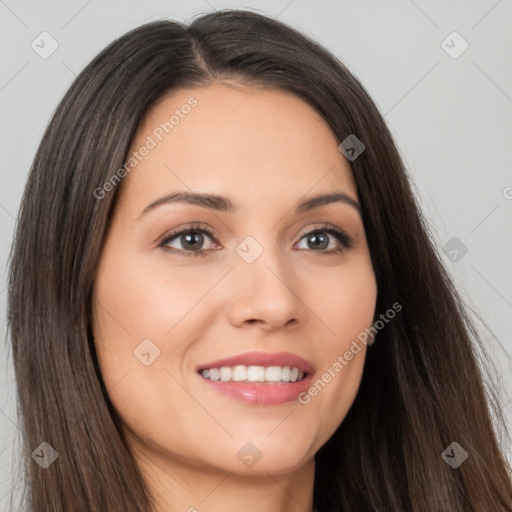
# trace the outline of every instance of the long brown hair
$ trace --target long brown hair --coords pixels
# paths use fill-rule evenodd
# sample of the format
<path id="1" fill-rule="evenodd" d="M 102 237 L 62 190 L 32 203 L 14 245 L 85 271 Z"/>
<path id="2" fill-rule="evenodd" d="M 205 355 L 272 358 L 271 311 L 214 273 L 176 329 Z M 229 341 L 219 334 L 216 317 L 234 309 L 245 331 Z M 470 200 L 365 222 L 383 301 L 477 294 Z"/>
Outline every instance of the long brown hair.
<path id="1" fill-rule="evenodd" d="M 18 393 L 18 410 L 24 450 L 23 473 L 26 488 L 24 510 L 32 512 L 153 511 L 151 496 L 120 433 L 120 423 L 101 378 L 91 333 L 92 289 L 105 233 L 115 205 L 119 187 L 99 199 L 95 193 L 124 164 L 134 132 L 150 107 L 170 91 L 186 87 L 206 87 L 214 79 L 249 85 L 261 85 L 293 93 L 311 105 L 325 120 L 341 142 L 353 133 L 365 144 L 365 150 L 351 165 L 362 207 L 364 225 L 378 285 L 377 312 L 382 312 L 398 301 L 404 308 L 377 336 L 375 344 L 368 350 L 361 386 L 350 411 L 333 436 L 316 455 L 314 502 L 319 512 L 342 511 L 420 512 L 445 511 L 512 511 L 511 472 L 499 447 L 497 425 L 505 426 L 496 396 L 487 390 L 478 358 L 479 335 L 446 271 L 411 190 L 409 178 L 385 122 L 361 84 L 340 61 L 315 42 L 282 23 L 252 12 L 227 10 L 201 16 L 188 26 L 163 19 L 134 29 L 110 44 L 79 74 L 54 113 L 34 159 L 22 201 L 10 265 L 8 315 Z M 44 470 L 28 455 L 44 441 L 57 451 L 59 459 Z M 468 458 L 455 470 L 440 455 L 455 440 L 468 454 Z"/>

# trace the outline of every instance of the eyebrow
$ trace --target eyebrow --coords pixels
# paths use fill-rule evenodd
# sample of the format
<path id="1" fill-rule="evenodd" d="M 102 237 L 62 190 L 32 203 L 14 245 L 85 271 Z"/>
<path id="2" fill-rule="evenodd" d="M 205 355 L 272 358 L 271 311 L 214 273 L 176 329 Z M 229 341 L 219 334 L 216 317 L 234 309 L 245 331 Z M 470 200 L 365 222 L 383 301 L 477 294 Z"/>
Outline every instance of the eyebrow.
<path id="1" fill-rule="evenodd" d="M 142 212 L 139 218 L 148 212 L 160 206 L 175 203 L 184 203 L 194 205 L 221 212 L 232 213 L 236 212 L 238 208 L 236 204 L 227 197 L 213 194 L 182 192 L 175 192 L 164 196 L 156 200 L 147 206 Z M 299 203 L 295 208 L 296 213 L 303 213 L 322 206 L 334 203 L 342 203 L 350 205 L 357 210 L 360 215 L 362 214 L 361 207 L 359 203 L 344 193 L 336 191 L 331 193 L 318 195 L 307 199 Z"/>

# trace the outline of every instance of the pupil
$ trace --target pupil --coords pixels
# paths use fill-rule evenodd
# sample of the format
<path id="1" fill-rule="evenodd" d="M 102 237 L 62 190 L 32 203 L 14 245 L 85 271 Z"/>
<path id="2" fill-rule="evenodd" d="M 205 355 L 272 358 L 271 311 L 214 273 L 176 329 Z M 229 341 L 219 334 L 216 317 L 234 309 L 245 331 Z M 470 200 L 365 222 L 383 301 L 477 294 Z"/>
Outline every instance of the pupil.
<path id="1" fill-rule="evenodd" d="M 192 249 L 196 248 L 200 248 L 202 245 L 202 234 L 197 232 L 193 232 L 182 236 L 186 239 L 186 241 L 183 245 L 186 249 L 187 247 Z M 195 242 L 194 240 L 195 237 Z"/>
<path id="2" fill-rule="evenodd" d="M 313 242 L 310 244 L 315 248 L 320 248 L 325 249 L 328 245 L 328 237 L 324 234 L 320 234 L 316 233 L 309 236 L 309 242 Z M 319 240 L 322 239 L 324 240 Z"/>

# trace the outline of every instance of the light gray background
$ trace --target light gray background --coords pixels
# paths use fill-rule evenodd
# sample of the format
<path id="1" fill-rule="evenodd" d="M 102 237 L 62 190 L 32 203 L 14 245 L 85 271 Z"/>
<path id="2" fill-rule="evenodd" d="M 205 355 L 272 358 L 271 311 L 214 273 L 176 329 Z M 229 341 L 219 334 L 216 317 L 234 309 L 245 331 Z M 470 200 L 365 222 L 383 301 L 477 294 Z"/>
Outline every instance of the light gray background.
<path id="1" fill-rule="evenodd" d="M 512 427 L 512 375 L 506 351 L 512 354 L 512 201 L 512 4 L 511 0 L 451 1 L 402 0 L 398 1 L 316 1 L 296 0 L 239 2 L 173 1 L 32 1 L 0 0 L 0 146 L 0 305 L 2 325 L 0 400 L 0 510 L 7 508 L 7 495 L 12 487 L 13 443 L 18 435 L 11 355 L 5 340 L 6 265 L 23 188 L 34 153 L 53 110 L 79 71 L 103 48 L 116 37 L 145 22 L 165 17 L 183 21 L 210 10 L 230 7 L 256 10 L 274 16 L 313 37 L 344 61 L 365 86 L 385 116 L 413 178 L 422 207 L 448 267 L 468 303 L 484 317 L 498 339 L 487 343 L 503 382 L 503 406 Z M 50 33 L 60 46 L 48 59 L 42 59 L 30 45 L 44 30 Z M 470 44 L 458 58 L 449 57 L 440 44 L 455 30 Z M 456 263 L 441 248 L 454 236 L 466 246 L 469 251 Z M 453 51 L 461 48 L 459 41 L 448 39 Z"/>

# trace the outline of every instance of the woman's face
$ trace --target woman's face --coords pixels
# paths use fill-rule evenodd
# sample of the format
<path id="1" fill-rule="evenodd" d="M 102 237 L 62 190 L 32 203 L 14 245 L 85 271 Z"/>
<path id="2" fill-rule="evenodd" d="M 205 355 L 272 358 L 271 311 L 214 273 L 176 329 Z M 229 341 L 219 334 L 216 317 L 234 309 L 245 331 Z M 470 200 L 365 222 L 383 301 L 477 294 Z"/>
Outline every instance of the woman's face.
<path id="1" fill-rule="evenodd" d="M 353 402 L 361 380 L 366 348 L 361 342 L 359 352 L 349 361 L 344 356 L 360 333 L 373 323 L 377 290 L 362 219 L 357 207 L 358 195 L 348 162 L 338 148 L 339 142 L 322 119 L 305 101 L 281 91 L 234 88 L 215 82 L 205 89 L 176 90 L 157 104 L 141 123 L 130 150 L 131 169 L 122 180 L 120 194 L 102 253 L 94 289 L 94 335 L 102 376 L 131 445 L 147 459 L 242 474 L 285 474 L 307 463 L 340 425 Z M 216 196 L 210 199 L 170 200 L 177 193 Z M 340 201 L 308 203 L 314 197 L 337 193 Z M 238 356 L 239 360 L 217 362 Z"/>

